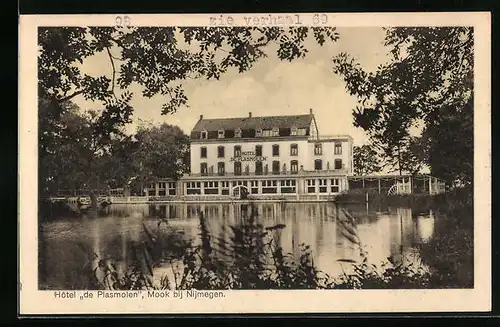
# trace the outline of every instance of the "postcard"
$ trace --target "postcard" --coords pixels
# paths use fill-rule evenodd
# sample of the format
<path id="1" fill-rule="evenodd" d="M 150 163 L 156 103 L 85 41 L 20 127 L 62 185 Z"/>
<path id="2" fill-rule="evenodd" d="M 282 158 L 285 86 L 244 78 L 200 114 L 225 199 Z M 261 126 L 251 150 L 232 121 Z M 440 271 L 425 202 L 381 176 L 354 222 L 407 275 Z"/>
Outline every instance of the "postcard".
<path id="1" fill-rule="evenodd" d="M 491 37 L 491 17 L 488 12 L 413 13 L 332 13 L 21 15 L 20 20 L 19 73 L 19 315 L 317 313 L 486 312 L 491 310 Z"/>

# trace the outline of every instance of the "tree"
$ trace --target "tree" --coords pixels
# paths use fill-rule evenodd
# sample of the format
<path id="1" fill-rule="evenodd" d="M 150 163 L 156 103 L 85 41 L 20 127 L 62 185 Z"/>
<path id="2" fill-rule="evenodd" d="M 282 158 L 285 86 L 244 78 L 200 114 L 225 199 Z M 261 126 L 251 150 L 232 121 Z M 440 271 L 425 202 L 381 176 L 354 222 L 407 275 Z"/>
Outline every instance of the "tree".
<path id="1" fill-rule="evenodd" d="M 190 156 L 189 147 L 189 138 L 180 128 L 165 123 L 159 126 L 140 127 L 135 135 L 135 146 L 136 150 L 133 155 L 133 159 L 135 170 L 134 182 L 143 185 L 149 182 L 153 182 L 163 178 L 177 179 L 185 173 L 189 171 L 189 160 Z"/>
<path id="2" fill-rule="evenodd" d="M 42 127 L 57 135 L 61 126 L 59 120 L 68 110 L 67 102 L 78 96 L 82 96 L 87 100 L 97 102 L 96 114 L 93 118 L 93 135 L 109 142 L 120 128 L 131 122 L 132 112 L 130 86 L 136 84 L 142 87 L 142 96 L 149 97 L 160 95 L 165 97 L 165 102 L 160 109 L 163 114 L 173 113 L 189 103 L 181 83 L 184 79 L 217 79 L 231 68 L 236 68 L 240 73 L 249 70 L 259 60 L 267 56 L 266 49 L 269 44 L 277 45 L 276 54 L 281 60 L 291 60 L 304 57 L 307 53 L 304 42 L 310 33 L 321 46 L 327 41 L 333 42 L 339 39 L 334 27 L 319 28 L 298 27 L 282 28 L 234 27 L 230 28 L 182 27 L 135 27 L 131 28 L 97 27 L 39 27 L 38 83 L 39 95 L 47 104 L 46 116 L 40 117 Z M 87 59 L 102 53 L 108 58 L 112 72 L 111 76 L 91 76 L 81 71 L 81 66 Z M 40 160 L 47 161 L 44 155 L 58 151 L 58 143 L 48 136 L 41 138 Z M 42 183 L 48 179 L 44 170 L 40 170 Z M 99 151 L 89 151 L 97 156 L 101 155 Z M 88 176 L 95 176 L 93 170 Z"/>
<path id="3" fill-rule="evenodd" d="M 377 152 L 371 146 L 367 145 L 360 146 L 354 146 L 353 150 L 354 170 L 355 175 L 368 175 L 374 173 L 380 172 L 382 168 L 380 164 L 380 160 Z"/>
<path id="4" fill-rule="evenodd" d="M 390 59 L 386 64 L 379 66 L 375 72 L 365 72 L 356 61 L 347 54 L 343 53 L 333 58 L 334 72 L 342 76 L 350 93 L 358 98 L 358 105 L 353 109 L 354 125 L 367 131 L 372 141 L 391 161 L 391 165 L 402 166 L 408 158 L 415 161 L 422 160 L 431 167 L 431 173 L 450 182 L 458 179 L 467 184 L 472 183 L 471 167 L 473 160 L 470 144 L 462 144 L 454 143 L 452 152 L 448 140 L 457 140 L 470 139 L 472 135 L 472 126 L 467 125 L 471 121 L 473 112 L 468 106 L 473 97 L 473 29 L 468 27 L 404 28 L 386 28 L 385 45 L 390 48 Z M 460 131 L 456 128 L 448 128 L 459 116 L 469 128 Z M 412 135 L 411 131 L 420 129 L 426 141 L 417 139 L 422 136 Z M 449 165 L 450 161 L 462 161 L 461 165 Z"/>
<path id="5" fill-rule="evenodd" d="M 54 192 L 58 189 L 86 189 L 90 191 L 91 197 L 95 197 L 98 190 L 108 186 L 108 182 L 118 177 L 120 169 L 113 169 L 117 166 L 126 167 L 127 160 L 121 160 L 110 167 L 112 159 L 115 154 L 117 146 L 129 139 L 118 126 L 106 127 L 106 116 L 100 115 L 96 111 L 82 112 L 76 105 L 65 103 L 66 107 L 57 121 L 57 125 L 54 129 L 54 121 L 42 119 L 42 124 L 46 129 L 40 133 L 41 144 L 40 149 L 40 169 L 44 186 L 43 190 L 49 194 Z M 50 109 L 50 102 L 42 101 L 41 106 L 47 110 L 48 105 Z M 50 138 L 50 142 L 45 141 Z"/>

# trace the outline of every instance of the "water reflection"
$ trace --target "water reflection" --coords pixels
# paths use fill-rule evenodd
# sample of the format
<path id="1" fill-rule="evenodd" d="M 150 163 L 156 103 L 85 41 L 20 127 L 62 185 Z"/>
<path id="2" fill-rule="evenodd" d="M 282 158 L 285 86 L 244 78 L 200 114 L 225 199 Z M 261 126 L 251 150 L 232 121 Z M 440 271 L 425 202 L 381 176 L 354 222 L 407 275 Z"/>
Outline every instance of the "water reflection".
<path id="1" fill-rule="evenodd" d="M 161 228 L 166 223 L 175 230 L 184 233 L 186 239 L 192 238 L 199 243 L 199 222 L 197 212 L 203 211 L 209 232 L 216 237 L 217 244 L 221 246 L 230 241 L 231 233 L 230 226 L 239 224 L 246 218 L 251 207 L 237 204 L 164 204 L 162 205 L 112 205 L 106 208 L 98 218 L 83 217 L 76 219 L 65 218 L 45 223 L 41 227 L 40 252 L 40 284 L 41 288 L 60 289 L 76 288 L 81 289 L 89 288 L 89 278 L 99 259 L 111 258 L 116 262 L 118 270 L 123 270 L 133 259 L 133 245 L 142 242 L 147 238 L 142 227 L 143 222 L 152 228 Z M 316 265 L 321 270 L 334 276 L 343 272 L 338 259 L 359 260 L 359 247 L 345 236 L 342 225 L 338 223 L 339 207 L 326 203 L 304 203 L 294 204 L 272 203 L 256 203 L 253 208 L 258 212 L 257 221 L 266 227 L 281 224 L 287 225 L 284 229 L 271 231 L 273 240 L 298 260 L 302 243 L 309 245 Z M 364 204 L 357 206 L 350 205 L 346 208 L 355 215 L 358 236 L 372 263 L 379 264 L 389 257 L 396 262 L 418 258 L 417 246 L 423 242 L 427 242 L 432 238 L 436 216 L 433 212 L 418 212 L 409 208 L 367 208 Z M 159 267 L 158 272 L 165 271 Z"/>

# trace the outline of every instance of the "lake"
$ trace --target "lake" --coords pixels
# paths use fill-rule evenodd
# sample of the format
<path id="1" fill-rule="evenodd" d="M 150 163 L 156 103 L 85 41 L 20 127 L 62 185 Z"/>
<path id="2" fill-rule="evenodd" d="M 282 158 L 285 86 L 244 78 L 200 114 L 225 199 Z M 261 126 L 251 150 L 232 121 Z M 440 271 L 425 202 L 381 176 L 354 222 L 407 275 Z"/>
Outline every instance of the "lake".
<path id="1" fill-rule="evenodd" d="M 39 284 L 41 289 L 87 289 L 93 266 L 98 259 L 103 258 L 111 259 L 123 268 L 129 262 L 134 245 L 148 237 L 143 230 L 143 223 L 153 229 L 162 221 L 188 239 L 199 241 L 199 222 L 197 211 L 203 211 L 208 230 L 220 239 L 229 239 L 231 232 L 230 226 L 241 224 L 248 206 L 237 204 L 200 204 L 156 204 L 112 205 L 102 210 L 97 217 L 91 217 L 84 214 L 80 217 L 62 217 L 42 223 L 39 234 Z M 270 231 L 271 237 L 287 252 L 298 258 L 300 254 L 300 244 L 304 243 L 310 246 L 315 264 L 319 269 L 333 276 L 341 274 L 347 263 L 338 262 L 339 259 L 359 260 L 359 249 L 346 235 L 338 221 L 339 208 L 330 203 L 255 203 L 258 212 L 257 221 L 267 228 L 279 224 L 285 225 L 284 229 Z M 431 211 L 420 211 L 415 208 L 380 207 L 364 205 L 341 205 L 356 217 L 357 233 L 360 241 L 367 252 L 370 262 L 379 265 L 389 257 L 394 261 L 408 260 L 420 264 L 418 247 L 421 243 L 429 241 L 435 233 L 435 226 L 439 219 L 438 215 Z M 156 278 L 169 271 L 167 262 L 158 266 L 154 273 Z"/>

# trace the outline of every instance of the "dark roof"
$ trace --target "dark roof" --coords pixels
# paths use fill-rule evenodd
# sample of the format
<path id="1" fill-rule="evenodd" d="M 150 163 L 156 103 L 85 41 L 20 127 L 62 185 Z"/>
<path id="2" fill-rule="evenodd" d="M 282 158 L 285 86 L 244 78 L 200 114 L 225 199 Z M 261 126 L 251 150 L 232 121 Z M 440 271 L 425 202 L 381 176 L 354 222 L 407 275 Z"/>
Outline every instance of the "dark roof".
<path id="1" fill-rule="evenodd" d="M 192 131 L 193 132 L 200 132 L 204 130 L 211 131 L 216 131 L 220 129 L 227 130 L 234 130 L 238 128 L 243 129 L 261 129 L 284 128 L 290 128 L 294 127 L 299 128 L 309 128 L 313 118 L 313 114 L 307 114 L 305 115 L 279 116 L 243 117 L 245 118 L 228 118 L 206 119 L 202 119 L 197 122 Z"/>

